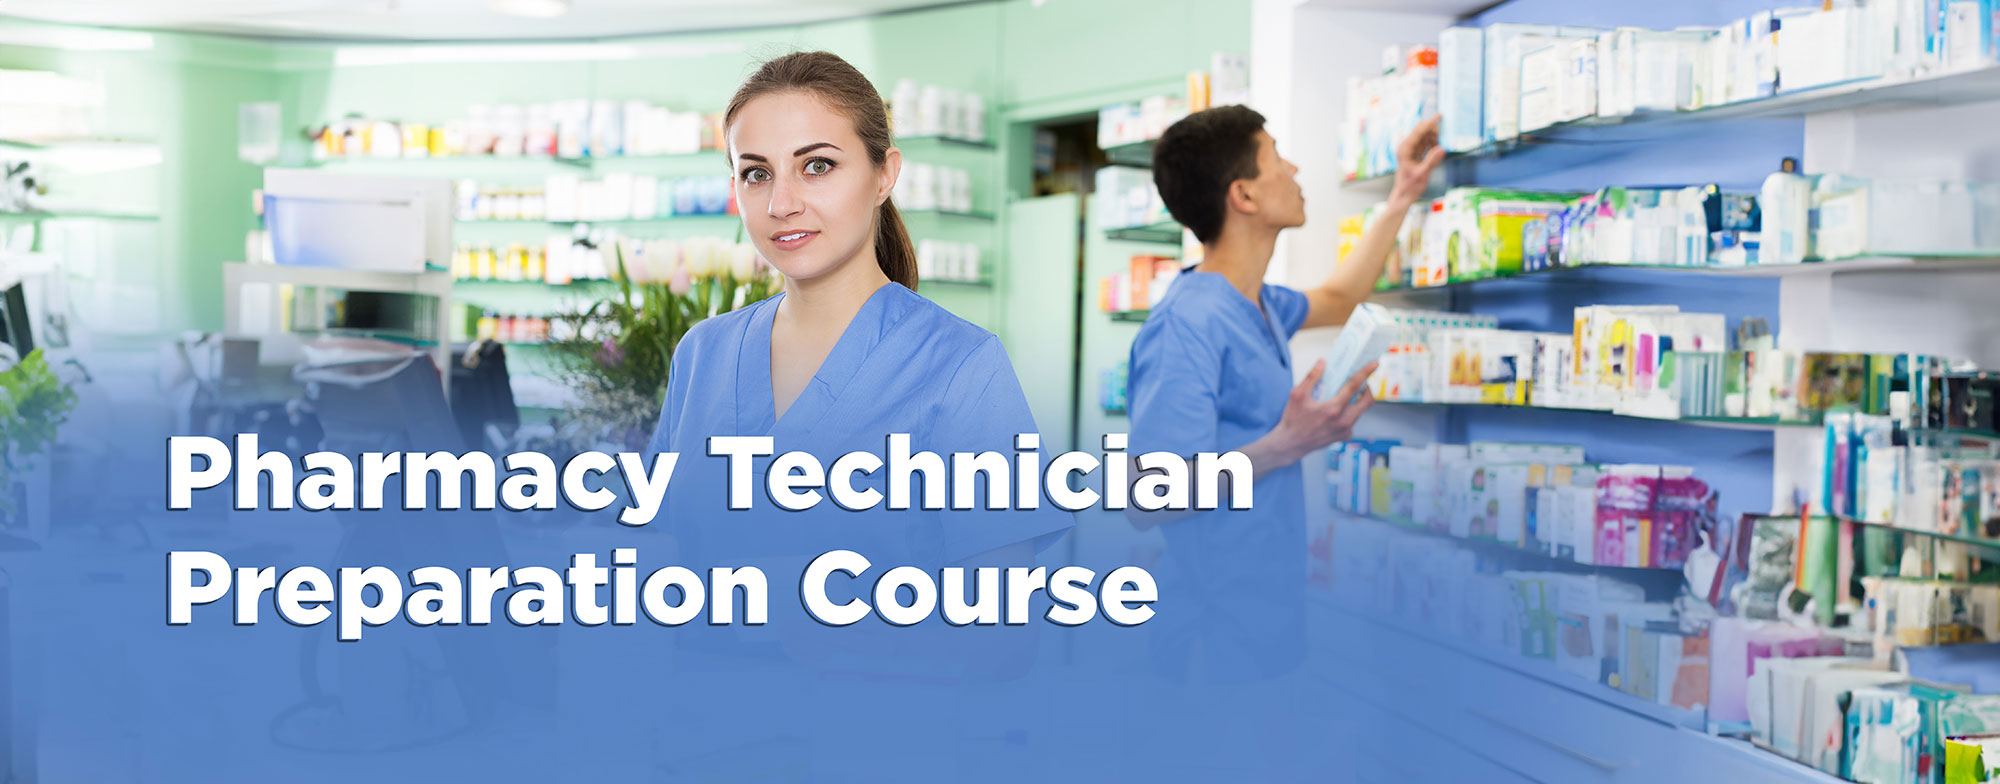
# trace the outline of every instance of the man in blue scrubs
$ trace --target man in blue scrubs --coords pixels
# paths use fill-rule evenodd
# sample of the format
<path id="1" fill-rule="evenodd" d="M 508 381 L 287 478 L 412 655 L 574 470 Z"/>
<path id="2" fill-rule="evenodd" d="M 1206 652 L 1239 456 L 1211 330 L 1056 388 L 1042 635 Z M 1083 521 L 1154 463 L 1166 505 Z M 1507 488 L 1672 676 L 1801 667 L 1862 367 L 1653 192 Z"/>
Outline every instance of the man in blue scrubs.
<path id="1" fill-rule="evenodd" d="M 1445 155 L 1436 144 L 1437 117 L 1419 126 L 1399 147 L 1396 181 L 1386 208 L 1349 255 L 1320 286 L 1304 292 L 1263 282 L 1279 232 L 1305 223 L 1304 199 L 1294 166 L 1280 156 L 1259 112 L 1229 105 L 1195 113 L 1171 126 L 1154 146 L 1154 183 L 1170 212 L 1204 245 L 1203 261 L 1175 281 L 1140 330 L 1130 357 L 1131 454 L 1242 451 L 1254 464 L 1254 506 L 1250 511 L 1127 512 L 1136 527 L 1160 527 L 1167 543 L 1153 647 L 1154 665 L 1169 677 L 1215 683 L 1265 680 L 1293 669 L 1304 656 L 1305 516 L 1302 459 L 1350 436 L 1353 423 L 1373 402 L 1364 385 L 1373 364 L 1348 379 L 1329 379 L 1342 388 L 1324 401 L 1313 397 L 1325 364 L 1319 360 L 1295 386 L 1288 341 L 1300 328 L 1340 325 L 1370 293 L 1394 244 L 1403 216 L 1423 193 L 1431 172 Z"/>

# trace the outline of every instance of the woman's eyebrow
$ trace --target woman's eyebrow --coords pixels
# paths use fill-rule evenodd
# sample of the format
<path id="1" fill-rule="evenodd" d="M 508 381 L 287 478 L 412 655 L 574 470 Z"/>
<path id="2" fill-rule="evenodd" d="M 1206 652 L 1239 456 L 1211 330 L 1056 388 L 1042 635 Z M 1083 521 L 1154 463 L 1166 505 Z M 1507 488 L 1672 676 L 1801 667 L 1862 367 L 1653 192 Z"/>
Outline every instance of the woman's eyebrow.
<path id="1" fill-rule="evenodd" d="M 758 154 L 748 153 L 744 153 L 739 152 L 737 158 L 759 162 L 768 162 L 764 156 Z"/>
<path id="2" fill-rule="evenodd" d="M 802 156 L 810 152 L 823 148 L 831 148 L 838 151 L 840 148 L 833 144 L 828 142 L 819 142 L 799 148 L 793 153 L 794 157 Z"/>

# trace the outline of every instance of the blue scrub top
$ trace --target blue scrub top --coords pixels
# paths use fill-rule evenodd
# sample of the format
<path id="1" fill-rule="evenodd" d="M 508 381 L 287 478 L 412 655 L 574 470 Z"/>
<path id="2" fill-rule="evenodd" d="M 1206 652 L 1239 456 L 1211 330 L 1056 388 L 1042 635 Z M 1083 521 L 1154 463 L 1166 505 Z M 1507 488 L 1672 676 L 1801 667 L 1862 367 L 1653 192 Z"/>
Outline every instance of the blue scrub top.
<path id="1" fill-rule="evenodd" d="M 728 511 L 725 458 L 707 456 L 709 436 L 772 435 L 777 455 L 798 449 L 813 454 L 828 470 L 840 455 L 857 450 L 885 455 L 889 433 L 909 433 L 912 450 L 938 453 L 995 451 L 1013 458 L 1017 433 L 1038 433 L 1021 388 L 998 338 L 893 282 L 872 293 L 783 418 L 775 417 L 770 368 L 773 319 L 785 294 L 700 322 L 687 333 L 674 354 L 668 393 L 650 451 L 676 451 L 682 456 L 668 496 L 666 525 L 681 536 L 689 565 L 731 565 L 734 558 L 814 556 L 835 549 L 851 549 L 871 559 L 879 571 L 901 564 L 931 569 L 1025 540 L 1044 548 L 1072 525 L 1073 517 L 1042 498 L 1037 511 L 985 510 L 983 492 L 976 510 L 888 510 L 885 503 L 868 512 L 843 510 L 829 494 L 815 507 L 798 513 L 779 509 L 761 490 L 769 457 L 755 462 L 753 510 Z M 854 486 L 887 492 L 885 470 L 857 477 Z M 913 505 L 921 496 L 921 479 L 913 482 Z M 781 581 L 795 575 L 771 575 L 775 594 Z"/>
<path id="2" fill-rule="evenodd" d="M 1162 525 L 1166 546 L 1153 649 L 1154 665 L 1170 676 L 1220 682 L 1261 679 L 1293 668 L 1304 655 L 1304 606 L 1306 547 L 1303 471 L 1297 463 L 1268 473 L 1255 483 L 1252 510 L 1217 510 Z M 1299 291 L 1266 283 L 1260 291 L 1261 309 L 1218 274 L 1193 271 L 1179 276 L 1145 322 L 1133 344 L 1129 365 L 1130 453 L 1162 451 L 1185 455 L 1236 450 L 1266 435 L 1279 423 L 1294 382 L 1288 342 L 1305 321 L 1309 305 Z"/>

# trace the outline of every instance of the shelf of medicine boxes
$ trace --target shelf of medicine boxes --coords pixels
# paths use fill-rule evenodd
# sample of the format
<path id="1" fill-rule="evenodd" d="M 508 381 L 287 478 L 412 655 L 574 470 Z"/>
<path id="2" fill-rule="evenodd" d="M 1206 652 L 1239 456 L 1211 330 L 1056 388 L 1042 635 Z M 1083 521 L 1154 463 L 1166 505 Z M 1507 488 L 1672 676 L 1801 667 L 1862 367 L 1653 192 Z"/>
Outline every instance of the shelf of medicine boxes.
<path id="1" fill-rule="evenodd" d="M 1664 417 L 1619 412 L 1615 410 L 1489 403 L 1444 402 L 1379 399 L 1376 404 L 1421 408 L 1435 408 L 1550 411 L 1616 417 L 1623 419 L 1676 423 L 1728 429 L 1751 430 L 1768 430 L 1778 428 L 1818 428 L 1822 423 L 1816 418 L 1792 420 L 1773 417 Z"/>
<path id="2" fill-rule="evenodd" d="M 1136 323 L 1145 321 L 1149 314 L 1148 310 L 1135 310 L 1131 311 L 1105 311 L 1106 315 L 1113 321 L 1120 322 L 1129 322 Z"/>
<path id="3" fill-rule="evenodd" d="M 968 280 L 961 279 L 921 277 L 920 284 L 932 284 L 950 286 L 981 288 L 991 288 L 993 284 L 991 280 L 984 279 Z"/>
<path id="4" fill-rule="evenodd" d="M 1642 141 L 1681 124 L 1757 118 L 1794 117 L 1826 112 L 1885 106 L 1951 105 L 2000 99 L 2000 64 L 1913 77 L 1875 77 L 1846 81 L 1753 99 L 1682 111 L 1644 111 L 1617 117 L 1590 116 L 1535 129 L 1514 139 L 1491 142 L 1472 149 L 1447 154 L 1449 158 L 1500 157 L 1543 142 L 1574 143 Z M 1349 183 L 1369 183 L 1393 177 L 1393 169 L 1345 181 Z"/>
<path id="5" fill-rule="evenodd" d="M 1164 244 L 1179 246 L 1182 242 L 1182 226 L 1176 222 L 1167 221 L 1147 225 L 1110 228 L 1105 229 L 1105 236 L 1111 240 Z"/>
<path id="6" fill-rule="evenodd" d="M 1967 257 L 1913 256 L 1868 256 L 1826 260 L 1815 260 L 1794 264 L 1716 265 L 1670 265 L 1593 262 L 1490 276 L 1459 278 L 1440 284 L 1425 286 L 1395 285 L 1378 285 L 1374 293 L 1390 295 L 1442 291 L 1454 288 L 1473 287 L 1523 279 L 1568 279 L 1585 280 L 1602 275 L 1605 270 L 1631 269 L 1757 278 L 1873 271 L 1956 271 L 2000 269 L 2000 258 L 1988 256 Z"/>

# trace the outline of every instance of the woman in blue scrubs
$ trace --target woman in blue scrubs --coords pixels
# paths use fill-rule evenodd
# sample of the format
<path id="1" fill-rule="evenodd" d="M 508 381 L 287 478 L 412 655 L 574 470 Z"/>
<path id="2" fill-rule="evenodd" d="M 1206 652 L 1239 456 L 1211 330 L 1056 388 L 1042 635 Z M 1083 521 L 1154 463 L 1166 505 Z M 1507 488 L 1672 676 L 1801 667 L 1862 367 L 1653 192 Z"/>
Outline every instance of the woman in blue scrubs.
<path id="1" fill-rule="evenodd" d="M 803 512 L 784 511 L 760 490 L 747 511 L 729 510 L 727 462 L 709 449 L 714 436 L 770 436 L 777 454 L 804 450 L 826 467 L 850 451 L 886 456 L 890 434 L 908 434 L 914 452 L 997 452 L 1013 459 L 1020 435 L 1038 432 L 1000 340 L 920 296 L 913 244 L 890 197 L 903 161 L 892 143 L 883 99 L 859 71 L 829 52 L 791 54 L 765 63 L 741 86 L 725 111 L 727 146 L 739 212 L 756 250 L 786 278 L 782 294 L 702 322 L 688 332 L 673 355 L 668 393 L 650 450 L 680 454 L 663 522 L 681 545 L 675 562 L 696 569 L 756 565 L 768 574 L 770 625 L 719 627 L 674 629 L 680 672 L 696 671 L 675 687 L 673 700 L 701 707 L 701 727 L 677 723 L 671 741 L 683 750 L 725 751 L 733 759 L 767 757 L 787 739 L 804 739 L 816 766 L 859 772 L 881 763 L 840 759 L 894 740 L 903 767 L 936 768 L 945 779 L 962 778 L 949 754 L 921 762 L 910 753 L 946 750 L 968 723 L 937 721 L 958 699 L 935 684 L 971 683 L 1016 673 L 1034 660 L 1034 626 L 952 629 L 937 620 L 899 629 L 871 614 L 853 626 L 830 628 L 807 618 L 796 586 L 809 559 L 832 550 L 855 550 L 873 563 L 864 575 L 828 581 L 832 602 L 874 601 L 872 582 L 887 569 L 909 564 L 937 576 L 944 566 L 1033 567 L 1037 553 L 1071 527 L 1072 517 L 1043 499 L 1034 510 L 986 509 L 982 491 L 973 510 L 845 510 L 830 496 Z M 887 491 L 886 468 L 855 480 L 856 489 Z M 762 457 L 749 473 L 760 489 L 770 457 Z M 928 480 L 914 480 L 913 498 Z"/>
<path id="2" fill-rule="evenodd" d="M 847 512 L 829 498 L 804 513 L 776 511 L 768 498 L 756 497 L 752 512 L 728 512 L 723 459 L 710 456 L 710 436 L 772 436 L 778 454 L 800 449 L 828 464 L 849 451 L 885 452 L 889 434 L 908 433 L 913 451 L 1015 453 L 1018 435 L 1038 432 L 1000 340 L 917 294 L 916 261 L 910 238 L 890 197 L 901 167 L 880 95 L 860 72 L 830 52 L 788 54 L 765 64 L 741 86 L 725 113 L 727 143 L 739 213 L 758 252 L 785 276 L 785 291 L 761 303 L 703 321 L 687 333 L 673 357 L 669 390 L 651 449 L 682 455 L 668 507 L 679 519 L 668 521 L 700 565 L 735 565 L 752 558 L 801 559 L 840 548 L 861 552 L 882 570 L 898 565 L 1032 566 L 1036 551 L 1071 526 L 1071 517 L 1043 501 L 1036 510 L 892 511 Z M 796 597 L 783 595 L 800 569 L 771 573 L 773 615 L 798 611 Z M 855 483 L 885 490 L 883 471 Z M 750 474 L 761 483 L 765 457 Z"/>

